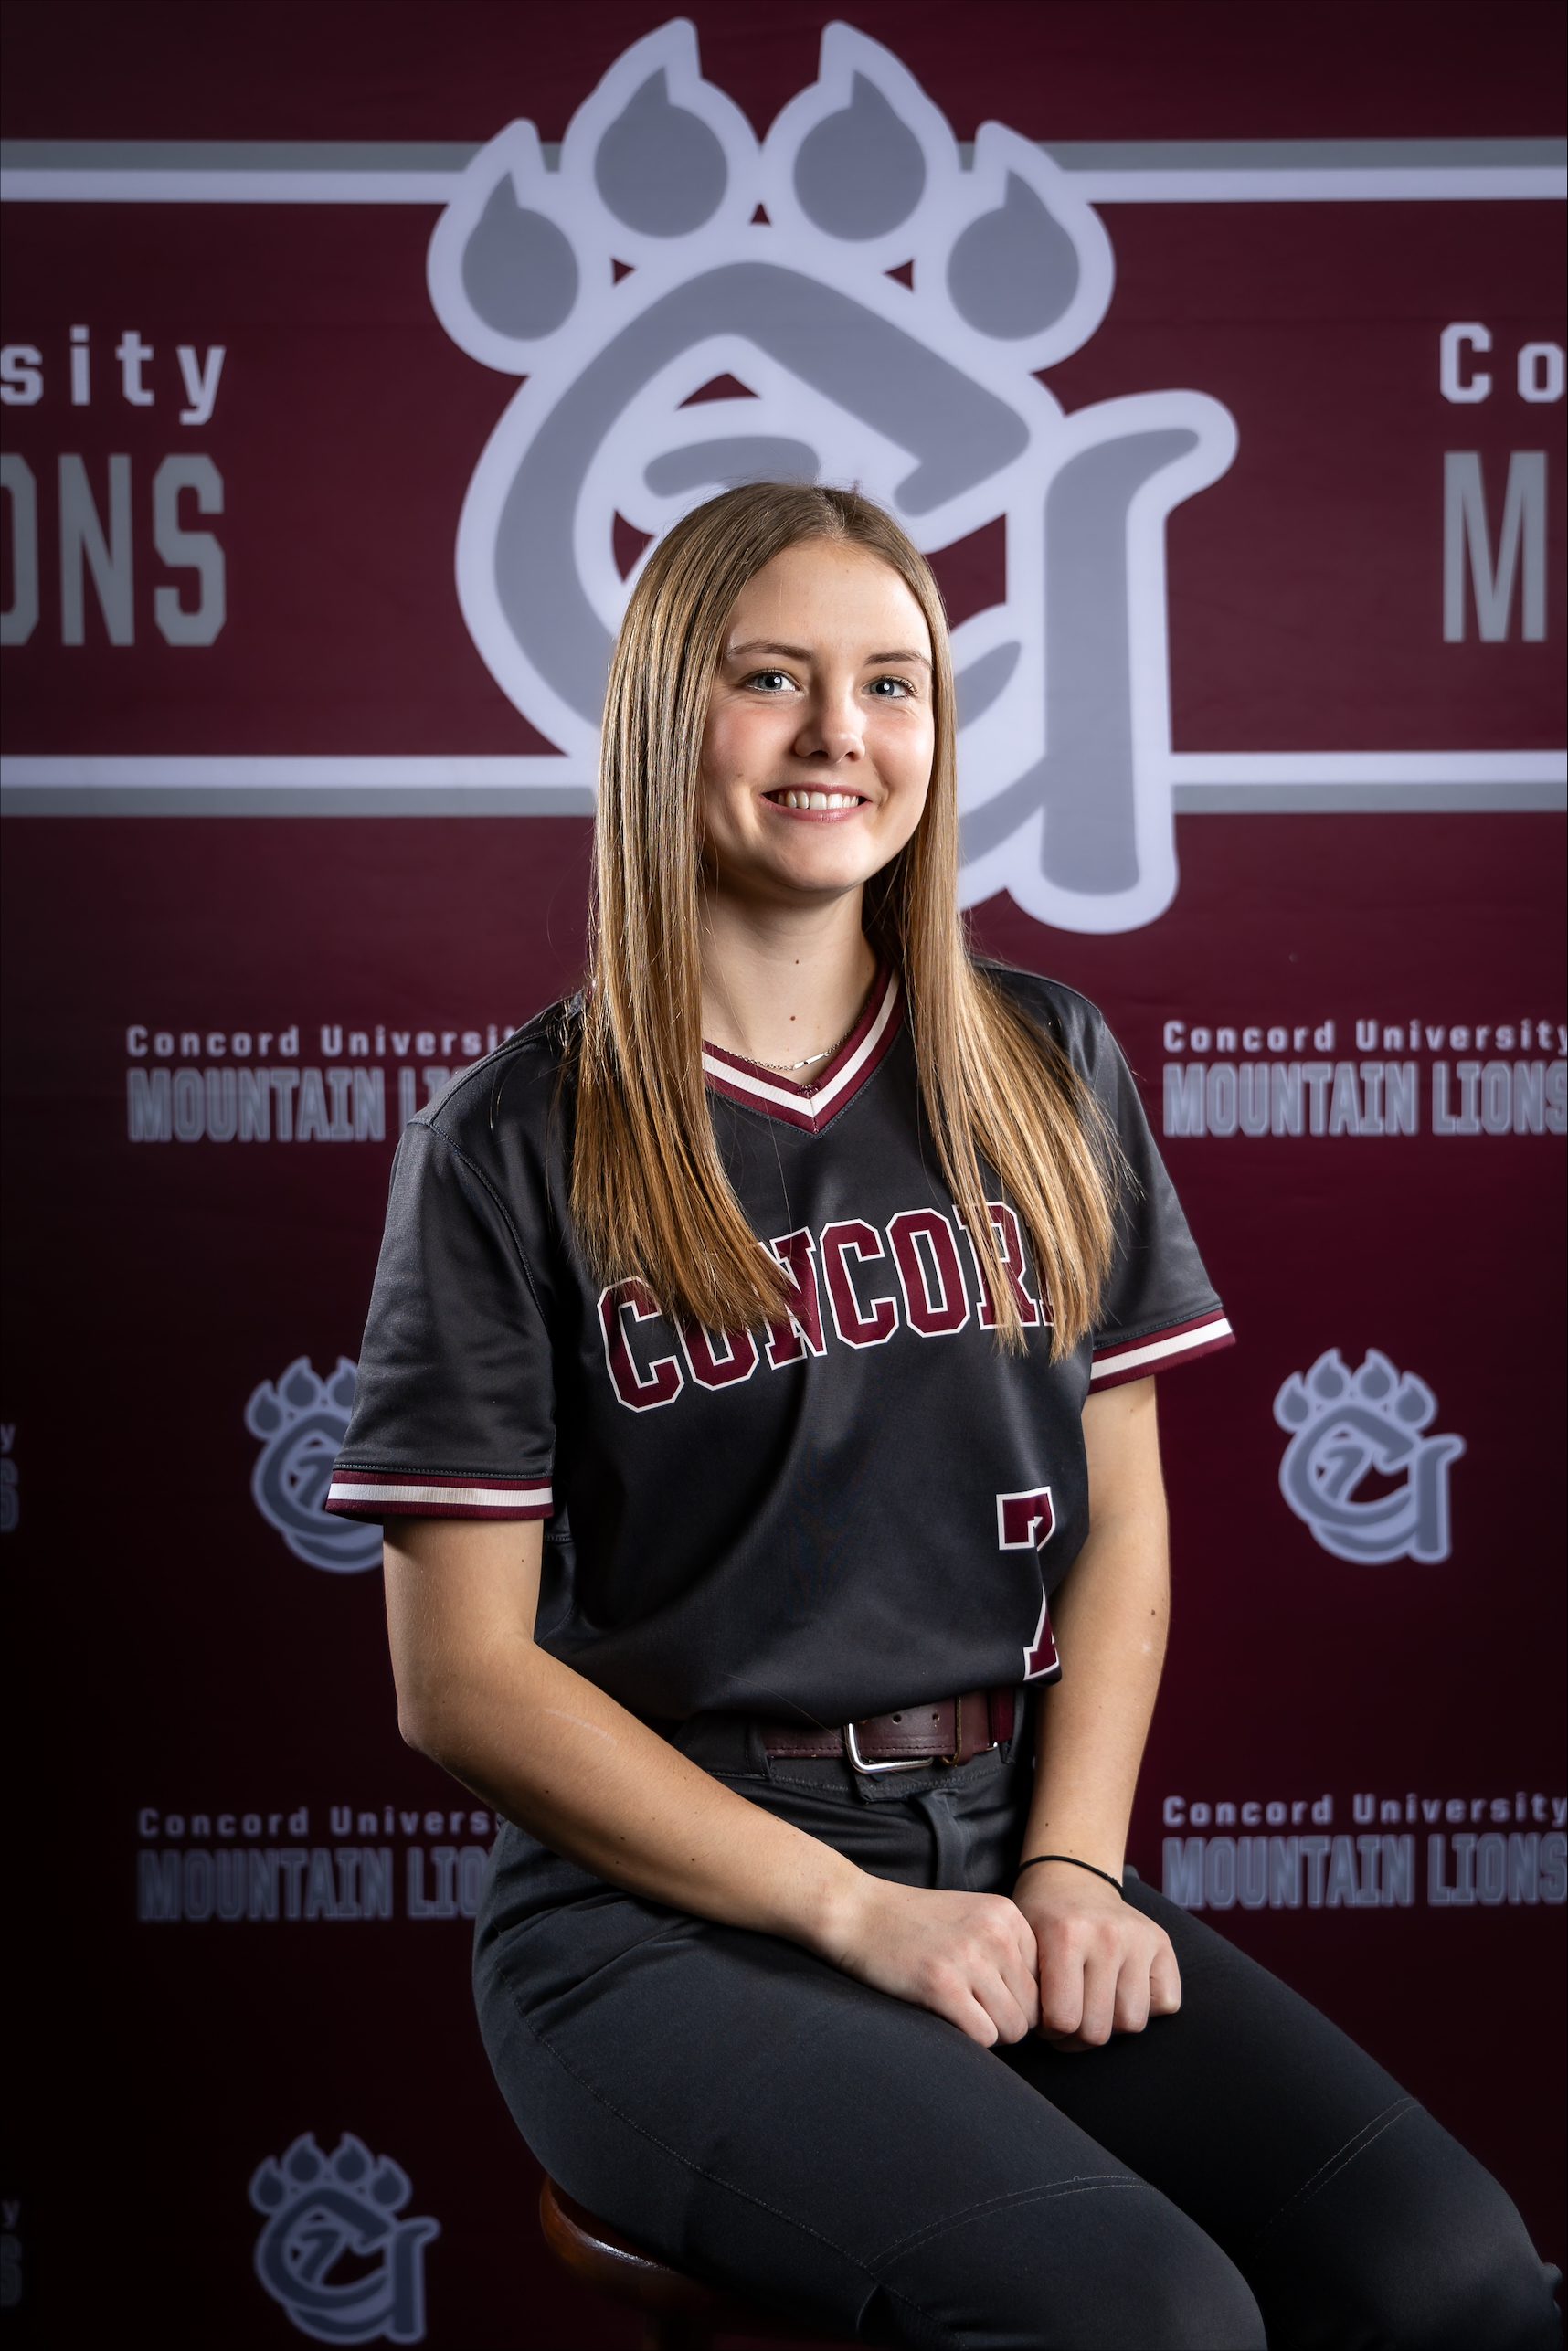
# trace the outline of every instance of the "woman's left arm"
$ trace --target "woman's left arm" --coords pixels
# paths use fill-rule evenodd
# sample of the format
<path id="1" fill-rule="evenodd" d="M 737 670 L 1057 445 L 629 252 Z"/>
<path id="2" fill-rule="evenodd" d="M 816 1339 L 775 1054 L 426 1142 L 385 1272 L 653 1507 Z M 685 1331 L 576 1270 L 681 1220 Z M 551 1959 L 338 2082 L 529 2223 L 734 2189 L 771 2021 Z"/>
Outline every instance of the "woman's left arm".
<path id="1" fill-rule="evenodd" d="M 1042 1693 L 1036 1714 L 1036 1777 L 1022 1855 L 1068 1855 L 1120 1879 L 1133 1798 L 1165 1653 L 1170 1601 L 1166 1511 L 1159 1454 L 1153 1377 L 1091 1395 L 1082 1414 L 1089 1479 L 1090 1532 L 1051 1609 L 1063 1679 Z M 1102 2046 L 1114 2031 L 1141 2031 L 1150 2016 L 1173 2012 L 1181 2003 L 1180 1971 L 1168 1935 L 1088 1870 L 1061 1860 L 1021 1870 L 1012 1895 L 1038 1938 L 1041 2036 L 1067 2051 Z"/>

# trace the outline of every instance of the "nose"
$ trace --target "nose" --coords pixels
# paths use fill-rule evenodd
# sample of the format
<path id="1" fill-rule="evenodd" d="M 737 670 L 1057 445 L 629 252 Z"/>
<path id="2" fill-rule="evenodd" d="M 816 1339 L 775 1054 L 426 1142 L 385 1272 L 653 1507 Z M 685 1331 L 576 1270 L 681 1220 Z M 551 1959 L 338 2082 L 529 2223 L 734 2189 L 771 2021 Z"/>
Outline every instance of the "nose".
<path id="1" fill-rule="evenodd" d="M 863 715 L 856 704 L 852 686 L 839 692 L 824 687 L 810 696 L 794 746 L 796 757 L 833 765 L 861 760 L 865 755 Z"/>

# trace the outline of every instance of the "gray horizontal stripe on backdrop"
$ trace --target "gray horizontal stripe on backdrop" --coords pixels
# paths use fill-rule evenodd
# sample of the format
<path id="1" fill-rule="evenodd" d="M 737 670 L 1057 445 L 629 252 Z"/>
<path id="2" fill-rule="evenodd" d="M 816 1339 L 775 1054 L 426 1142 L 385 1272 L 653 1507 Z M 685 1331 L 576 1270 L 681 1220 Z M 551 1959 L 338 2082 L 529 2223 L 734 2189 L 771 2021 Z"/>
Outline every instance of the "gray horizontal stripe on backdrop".
<path id="1" fill-rule="evenodd" d="M 1513 780 L 1487 785 L 1468 781 L 1399 784 L 1383 781 L 1338 781 L 1327 784 L 1261 783 L 1248 786 L 1178 782 L 1173 786 L 1173 803 L 1178 814 L 1209 814 L 1242 810 L 1266 813 L 1418 812 L 1463 811 L 1507 813 L 1568 810 L 1568 786 L 1560 780 Z"/>
<path id="2" fill-rule="evenodd" d="M 461 172 L 480 150 L 474 143 L 313 141 L 121 141 L 0 140 L 0 170 L 319 171 L 371 171 Z M 553 165 L 559 150 L 544 151 Z"/>
<path id="3" fill-rule="evenodd" d="M 249 785 L 238 787 L 62 784 L 58 786 L 14 785 L 0 789 L 0 817 L 159 816 L 423 817 L 590 815 L 595 805 L 590 785 L 503 786 L 313 786 Z M 1393 784 L 1385 780 L 1358 783 L 1222 785 L 1179 781 L 1172 789 L 1177 814 L 1300 814 L 1560 811 L 1568 806 L 1568 788 L 1561 781 L 1511 781 L 1490 786 L 1469 782 Z"/>
<path id="4" fill-rule="evenodd" d="M 1545 136 L 1438 139 L 1039 142 L 1043 152 L 1068 171 L 1561 168 L 1568 165 L 1568 140 Z M 0 140 L 0 170 L 461 172 L 481 148 L 474 143 L 314 141 L 121 141 Z M 559 144 L 546 143 L 542 151 L 548 168 L 557 167 Z M 961 142 L 959 152 L 967 164 L 972 156 L 972 143 Z"/>
<path id="5" fill-rule="evenodd" d="M 0 788 L 0 817 L 170 816 L 423 817 L 591 815 L 595 803 L 593 787 L 584 784 L 537 787 L 477 786 L 291 787 L 273 785 L 166 787 L 141 785 L 119 787 L 100 785 L 12 786 Z"/>

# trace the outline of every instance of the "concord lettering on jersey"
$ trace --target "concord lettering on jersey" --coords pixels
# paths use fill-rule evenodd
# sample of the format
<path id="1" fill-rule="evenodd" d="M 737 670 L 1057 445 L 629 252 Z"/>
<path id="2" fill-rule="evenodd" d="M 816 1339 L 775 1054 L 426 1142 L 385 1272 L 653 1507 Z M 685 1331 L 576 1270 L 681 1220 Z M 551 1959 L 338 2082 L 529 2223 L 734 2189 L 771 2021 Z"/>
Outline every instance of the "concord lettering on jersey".
<path id="1" fill-rule="evenodd" d="M 861 1219 L 834 1220 L 815 1234 L 804 1228 L 777 1237 L 768 1244 L 793 1286 L 794 1299 L 788 1323 L 772 1325 L 762 1343 L 747 1329 L 716 1336 L 693 1325 L 668 1323 L 645 1283 L 633 1276 L 604 1287 L 598 1302 L 606 1361 L 616 1398 L 630 1410 L 641 1413 L 675 1403 L 689 1382 L 710 1391 L 744 1383 L 765 1360 L 769 1371 L 824 1354 L 832 1341 L 861 1350 L 887 1345 L 901 1329 L 922 1340 L 954 1336 L 974 1320 L 980 1329 L 995 1329 L 996 1318 L 969 1234 L 959 1216 L 927 1207 L 896 1213 L 882 1230 Z M 1091 1382 L 1106 1385 L 1160 1359 L 1222 1343 L 1230 1327 L 1219 1313 L 1138 1341 L 1097 1341 Z M 1006 1276 L 1025 1328 L 1051 1323 L 1049 1305 L 1031 1284 L 1020 1221 L 1010 1204 L 993 1200 L 986 1204 L 1002 1247 Z M 662 1334 L 645 1329 L 658 1321 Z"/>

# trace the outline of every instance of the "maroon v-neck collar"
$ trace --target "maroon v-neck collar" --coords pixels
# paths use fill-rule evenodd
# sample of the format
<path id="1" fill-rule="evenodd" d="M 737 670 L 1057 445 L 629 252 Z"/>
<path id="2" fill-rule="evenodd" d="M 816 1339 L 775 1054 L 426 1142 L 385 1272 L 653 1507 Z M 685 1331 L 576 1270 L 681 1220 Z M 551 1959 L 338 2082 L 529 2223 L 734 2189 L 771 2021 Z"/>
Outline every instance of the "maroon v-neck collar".
<path id="1" fill-rule="evenodd" d="M 821 1132 L 867 1084 L 895 1039 L 904 1019 L 903 992 L 896 972 L 888 965 L 880 969 L 856 1025 L 821 1071 L 807 1085 L 704 1041 L 702 1058 L 707 1085 L 729 1098 L 810 1133 Z"/>

